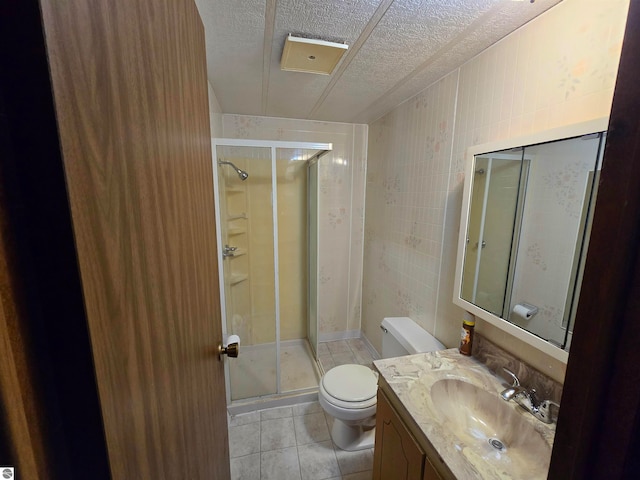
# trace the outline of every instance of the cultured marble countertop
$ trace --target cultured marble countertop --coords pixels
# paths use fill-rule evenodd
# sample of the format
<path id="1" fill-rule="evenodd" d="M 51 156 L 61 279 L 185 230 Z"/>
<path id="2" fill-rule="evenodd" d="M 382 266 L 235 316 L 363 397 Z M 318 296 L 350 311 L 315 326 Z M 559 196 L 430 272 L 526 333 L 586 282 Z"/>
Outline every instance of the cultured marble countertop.
<path id="1" fill-rule="evenodd" d="M 442 351 L 378 360 L 374 362 L 375 367 L 456 478 L 461 479 L 487 479 L 546 478 L 555 431 L 555 424 L 546 425 L 512 401 L 506 402 L 499 396 L 507 383 L 498 378 L 484 365 L 472 358 L 461 355 L 456 348 Z M 496 433 L 507 447 L 505 452 L 497 451 L 488 444 L 482 433 L 464 425 L 465 420 L 453 421 L 443 413 L 443 402 L 436 404 L 432 395 L 432 385 L 443 379 L 459 380 L 476 386 L 495 398 L 484 395 L 484 406 L 480 407 L 492 411 L 497 425 Z M 456 416 L 460 405 L 469 401 L 452 395 L 445 397 L 451 405 L 444 408 L 453 408 Z M 512 419 L 508 425 L 504 425 L 505 414 Z M 465 417 L 464 411 L 460 409 L 460 418 Z M 514 411 L 505 411 L 505 406 Z M 467 432 L 459 433 L 466 428 Z"/>

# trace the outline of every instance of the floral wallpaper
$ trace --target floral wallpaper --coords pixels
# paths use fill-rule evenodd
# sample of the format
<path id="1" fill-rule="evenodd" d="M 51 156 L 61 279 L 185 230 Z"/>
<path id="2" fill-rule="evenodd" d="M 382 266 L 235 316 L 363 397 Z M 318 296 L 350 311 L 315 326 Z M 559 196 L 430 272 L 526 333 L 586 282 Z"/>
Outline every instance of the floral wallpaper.
<path id="1" fill-rule="evenodd" d="M 454 108 L 458 73 L 454 72 L 370 126 L 368 162 L 363 291 L 363 331 L 371 343 L 379 350 L 381 339 L 379 324 L 385 316 L 409 316 L 432 333 L 436 323 L 436 309 L 445 202 L 447 196 L 454 118 Z"/>
<path id="2" fill-rule="evenodd" d="M 320 158 L 318 172 L 319 188 L 319 245 L 318 284 L 319 290 L 318 309 L 319 341 L 359 336 L 361 325 L 361 307 L 364 218 L 364 198 L 367 138 L 368 127 L 363 125 L 278 118 L 224 114 L 222 120 L 224 137 L 233 138 L 333 143 L 333 151 Z"/>
<path id="3" fill-rule="evenodd" d="M 462 66 L 370 125 L 369 130 L 364 263 L 362 329 L 376 349 L 382 348 L 378 324 L 384 316 L 409 315 L 449 347 L 457 346 L 462 312 L 452 301 L 466 148 L 470 146 L 532 133 L 609 115 L 629 0 L 565 0 L 495 44 Z M 528 347 L 510 338 L 498 338 L 497 334 L 491 339 L 509 351 L 523 350 Z M 527 358 L 534 365 L 546 370 L 548 359 L 541 354 L 541 358 Z"/>
<path id="4" fill-rule="evenodd" d="M 441 281 L 442 287 L 438 302 L 439 321 L 436 334 L 444 343 L 455 344 L 462 311 L 451 302 L 452 296 L 465 155 L 468 146 L 524 135 L 609 115 L 628 8 L 628 0 L 565 0 L 505 38 L 460 68 L 460 82 L 456 113 L 456 123 L 445 232 Z M 487 335 L 500 346 L 516 354 L 532 349 L 513 338 L 484 324 L 476 330 Z M 564 367 L 538 351 L 530 351 L 528 361 L 532 366 L 562 379 Z M 556 260 L 545 258 L 541 250 L 540 264 L 551 264 Z"/>

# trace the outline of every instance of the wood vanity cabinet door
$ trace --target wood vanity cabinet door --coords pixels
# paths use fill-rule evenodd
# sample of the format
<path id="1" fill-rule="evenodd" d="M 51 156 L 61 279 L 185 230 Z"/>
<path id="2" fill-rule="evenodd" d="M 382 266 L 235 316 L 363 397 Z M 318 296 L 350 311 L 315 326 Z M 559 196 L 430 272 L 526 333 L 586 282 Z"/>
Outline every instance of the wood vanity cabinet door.
<path id="1" fill-rule="evenodd" d="M 425 458 L 424 467 L 424 471 L 423 475 L 422 480 L 441 480 L 440 476 L 432 465 L 428 457 Z"/>
<path id="2" fill-rule="evenodd" d="M 391 405 L 382 391 L 378 389 L 378 394 L 376 418 L 376 431 L 373 474 L 373 480 L 423 480 L 423 467 L 425 459 L 425 454 L 417 443 Z M 426 480 L 439 477 L 427 476 Z"/>

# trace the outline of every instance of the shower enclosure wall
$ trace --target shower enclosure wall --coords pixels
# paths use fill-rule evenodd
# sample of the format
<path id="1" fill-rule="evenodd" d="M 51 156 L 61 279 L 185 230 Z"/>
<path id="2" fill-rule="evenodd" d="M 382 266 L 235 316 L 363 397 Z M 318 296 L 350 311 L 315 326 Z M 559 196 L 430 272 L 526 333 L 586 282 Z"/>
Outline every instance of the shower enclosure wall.
<path id="1" fill-rule="evenodd" d="M 236 139 L 213 139 L 215 193 L 223 330 L 224 335 L 236 334 L 241 338 L 240 357 L 225 362 L 228 402 L 285 394 L 310 392 L 317 388 L 319 375 L 316 362 L 317 340 L 317 322 L 315 315 L 317 300 L 317 158 L 331 148 L 331 144 L 240 140 Z"/>

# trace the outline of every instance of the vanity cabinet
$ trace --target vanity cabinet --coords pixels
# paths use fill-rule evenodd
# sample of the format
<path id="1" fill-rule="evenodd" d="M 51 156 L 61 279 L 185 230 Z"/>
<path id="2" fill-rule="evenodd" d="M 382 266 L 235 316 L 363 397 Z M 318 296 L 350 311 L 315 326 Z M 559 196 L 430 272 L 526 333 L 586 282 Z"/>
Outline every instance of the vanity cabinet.
<path id="1" fill-rule="evenodd" d="M 382 389 L 378 389 L 376 420 L 376 430 L 373 473 L 373 480 L 441 480 L 441 476 L 437 472 L 422 447 L 415 438 Z"/>

